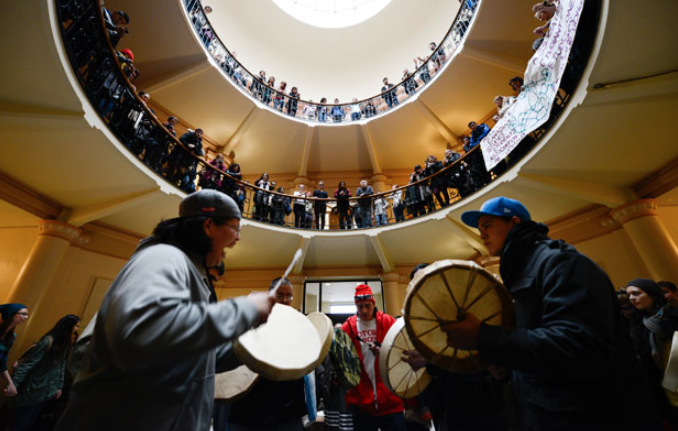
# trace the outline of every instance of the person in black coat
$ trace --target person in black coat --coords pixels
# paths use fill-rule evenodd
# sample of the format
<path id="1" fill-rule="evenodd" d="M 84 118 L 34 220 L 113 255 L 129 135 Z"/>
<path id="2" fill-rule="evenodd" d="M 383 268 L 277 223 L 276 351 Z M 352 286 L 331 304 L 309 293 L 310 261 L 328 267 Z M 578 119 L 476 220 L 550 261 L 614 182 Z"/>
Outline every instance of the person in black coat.
<path id="1" fill-rule="evenodd" d="M 632 351 L 627 329 L 619 308 L 613 287 L 607 276 L 595 263 L 561 240 L 549 239 L 546 225 L 532 221 L 529 211 L 518 201 L 503 196 L 486 201 L 479 211 L 467 211 L 462 216 L 463 223 L 480 230 L 481 238 L 491 255 L 501 256 L 500 271 L 504 284 L 514 299 L 516 323 L 513 329 L 481 323 L 478 318 L 468 312 L 463 320 L 442 326 L 451 343 L 459 349 L 478 350 L 481 361 L 510 369 L 518 419 L 521 430 L 577 431 L 590 430 L 658 430 L 662 428 L 650 397 L 647 381 Z"/>
<path id="2" fill-rule="evenodd" d="M 445 174 L 441 174 L 436 176 L 433 176 L 444 167 L 442 162 L 437 160 L 436 156 L 429 155 L 426 162 L 425 176 L 431 177 L 431 186 L 432 192 L 441 208 L 449 205 L 449 196 L 447 190 L 447 179 Z"/>

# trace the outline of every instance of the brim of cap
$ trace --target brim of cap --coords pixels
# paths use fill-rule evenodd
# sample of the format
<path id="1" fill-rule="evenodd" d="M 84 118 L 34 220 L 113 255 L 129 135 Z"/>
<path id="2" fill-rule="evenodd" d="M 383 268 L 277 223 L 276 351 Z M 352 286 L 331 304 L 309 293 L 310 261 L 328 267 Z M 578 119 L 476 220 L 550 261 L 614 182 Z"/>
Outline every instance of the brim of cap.
<path id="1" fill-rule="evenodd" d="M 490 215 L 494 215 L 489 213 L 480 211 L 467 211 L 462 214 L 461 218 L 464 223 L 469 226 L 474 228 L 478 228 L 479 218 L 483 216 Z"/>

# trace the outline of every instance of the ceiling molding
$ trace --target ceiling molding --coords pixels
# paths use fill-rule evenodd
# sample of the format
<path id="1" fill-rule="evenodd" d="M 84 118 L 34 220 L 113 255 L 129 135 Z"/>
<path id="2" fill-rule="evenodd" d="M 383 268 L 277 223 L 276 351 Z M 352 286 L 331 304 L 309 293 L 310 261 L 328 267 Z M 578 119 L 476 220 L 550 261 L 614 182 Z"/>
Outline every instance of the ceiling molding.
<path id="1" fill-rule="evenodd" d="M 395 267 L 392 260 L 389 255 L 385 247 L 381 241 L 378 234 L 373 234 L 368 236 L 371 243 L 378 257 L 382 267 L 383 271 L 387 273 L 393 272 Z"/>
<path id="2" fill-rule="evenodd" d="M 631 187 L 640 198 L 657 198 L 678 186 L 678 157 L 666 164 L 658 170 L 650 174 Z"/>
<path id="3" fill-rule="evenodd" d="M 638 198 L 634 191 L 629 188 L 623 187 L 614 187 L 591 183 L 570 180 L 565 178 L 546 175 L 519 172 L 518 177 L 523 180 L 522 183 L 526 186 L 559 193 L 593 203 L 604 205 L 608 207 L 613 208 L 635 200 Z"/>
<path id="4" fill-rule="evenodd" d="M 311 149 L 314 140 L 314 136 L 316 128 L 311 126 L 306 129 L 304 142 L 303 149 L 299 170 L 297 176 L 300 177 L 306 177 Z"/>
<path id="5" fill-rule="evenodd" d="M 63 205 L 53 200 L 31 188 L 13 177 L 1 171 L 0 172 L 0 199 L 5 201 L 42 219 L 57 219 L 65 208 Z"/>
<path id="6" fill-rule="evenodd" d="M 621 223 L 610 222 L 610 208 L 602 205 L 592 204 L 580 208 L 545 222 L 549 229 L 549 236 L 555 239 L 562 239 L 573 245 L 605 235 L 622 228 Z"/>
<path id="7" fill-rule="evenodd" d="M 224 149 L 224 153 L 230 154 L 240 142 L 242 138 L 247 132 L 251 127 L 261 111 L 261 108 L 257 107 L 255 103 L 250 110 L 247 115 L 244 119 L 239 125 L 233 134 L 223 145 Z"/>
<path id="8" fill-rule="evenodd" d="M 453 145 L 460 141 L 460 137 L 451 131 L 445 124 L 426 104 L 421 98 L 417 98 L 414 103 L 415 105 L 424 116 L 434 127 L 442 137 L 446 140 L 448 144 Z"/>
<path id="9" fill-rule="evenodd" d="M 526 63 L 525 59 L 487 50 L 470 47 L 468 42 L 459 55 L 473 59 L 490 65 L 509 70 L 511 72 L 520 75 L 525 74 Z"/>
<path id="10" fill-rule="evenodd" d="M 129 209 L 139 205 L 147 203 L 160 197 L 161 193 L 157 193 L 161 190 L 160 185 L 147 190 L 123 196 L 116 199 L 110 200 L 104 203 L 87 207 L 75 208 L 69 210 L 65 216 L 65 221 L 74 226 L 79 227 L 96 220 L 104 218 Z"/>
<path id="11" fill-rule="evenodd" d="M 381 166 L 377 157 L 375 148 L 374 147 L 374 143 L 368 124 L 360 124 L 360 130 L 372 165 L 373 171 L 372 173 L 375 174 L 381 173 Z"/>
<path id="12" fill-rule="evenodd" d="M 447 223 L 443 225 L 447 227 L 456 235 L 460 237 L 464 240 L 480 255 L 487 254 L 487 250 L 479 236 L 479 235 L 470 228 L 453 218 L 451 211 L 446 216 Z"/>
<path id="13" fill-rule="evenodd" d="M 143 90 L 151 94 L 154 91 L 158 91 L 179 83 L 184 80 L 200 74 L 208 70 L 212 67 L 206 57 L 204 56 L 197 61 L 188 65 L 174 69 L 164 75 L 158 76 L 148 80 L 147 82 L 143 82 L 144 85 Z"/>

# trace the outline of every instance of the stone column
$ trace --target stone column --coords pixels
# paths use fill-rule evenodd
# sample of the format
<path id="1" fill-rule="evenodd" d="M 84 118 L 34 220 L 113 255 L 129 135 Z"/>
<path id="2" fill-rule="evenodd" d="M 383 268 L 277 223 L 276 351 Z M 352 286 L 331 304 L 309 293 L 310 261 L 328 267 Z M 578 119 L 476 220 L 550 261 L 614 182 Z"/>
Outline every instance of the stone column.
<path id="1" fill-rule="evenodd" d="M 68 249 L 75 240 L 81 236 L 82 231 L 78 228 L 68 224 L 54 220 L 40 220 L 39 225 L 39 234 L 34 245 L 6 299 L 5 302 L 18 302 L 29 306 L 30 313 L 35 306 L 47 291 Z"/>
<path id="2" fill-rule="evenodd" d="M 386 310 L 384 310 L 386 313 L 395 317 L 402 315 L 402 310 L 405 297 L 405 286 L 400 283 L 401 279 L 401 275 L 399 273 L 391 272 L 389 273 L 383 273 L 381 277 L 383 288 L 384 301 Z"/>
<path id="3" fill-rule="evenodd" d="M 306 190 L 310 190 L 313 191 L 314 185 L 312 181 L 308 178 L 304 176 L 298 176 L 293 179 L 293 184 L 296 191 L 296 187 L 300 184 L 304 185 Z M 293 193 L 288 193 L 291 194 Z"/>
<path id="4" fill-rule="evenodd" d="M 302 311 L 303 300 L 304 290 L 304 284 L 306 277 L 302 274 L 292 274 L 288 276 L 288 278 L 292 284 L 293 288 L 293 292 L 294 298 L 291 306 L 300 311 Z"/>
<path id="5" fill-rule="evenodd" d="M 658 206 L 655 199 L 644 199 L 629 203 L 615 209 L 610 213 L 613 219 L 620 222 L 638 251 L 655 281 L 665 280 L 678 281 L 678 248 L 668 233 L 656 210 Z"/>
<path id="6" fill-rule="evenodd" d="M 40 220 L 39 225 L 39 234 L 34 245 L 6 299 L 7 303 L 16 302 L 24 304 L 28 307 L 30 317 L 22 329 L 22 333 L 12 350 L 12 354 L 10 363 L 44 332 L 45 318 L 41 310 L 49 306 L 49 289 L 55 277 L 70 246 L 79 240 L 86 240 L 80 228 L 55 220 Z"/>
<path id="7" fill-rule="evenodd" d="M 386 182 L 387 178 L 385 175 L 379 174 L 375 174 L 370 178 L 371 185 L 375 193 L 383 192 L 386 191 Z"/>

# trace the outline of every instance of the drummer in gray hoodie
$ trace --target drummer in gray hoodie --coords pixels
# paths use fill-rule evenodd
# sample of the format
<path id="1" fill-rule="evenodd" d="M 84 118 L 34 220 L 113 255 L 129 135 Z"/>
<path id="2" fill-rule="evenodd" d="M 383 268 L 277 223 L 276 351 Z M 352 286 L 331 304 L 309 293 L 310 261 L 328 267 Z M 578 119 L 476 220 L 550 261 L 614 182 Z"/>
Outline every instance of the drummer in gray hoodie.
<path id="1" fill-rule="evenodd" d="M 56 428 L 61 431 L 209 430 L 214 400 L 214 374 L 237 367 L 240 362 L 233 356 L 231 342 L 243 333 L 265 321 L 275 300 L 263 293 L 216 302 L 215 292 L 208 275 L 208 270 L 222 263 L 224 248 L 233 248 L 239 239 L 240 213 L 238 206 L 231 198 L 215 190 L 201 190 L 184 198 L 179 209 L 179 218 L 162 221 L 156 227 L 151 237 L 144 239 L 108 290 L 97 315 L 92 338 L 72 390 L 69 404 Z"/>

